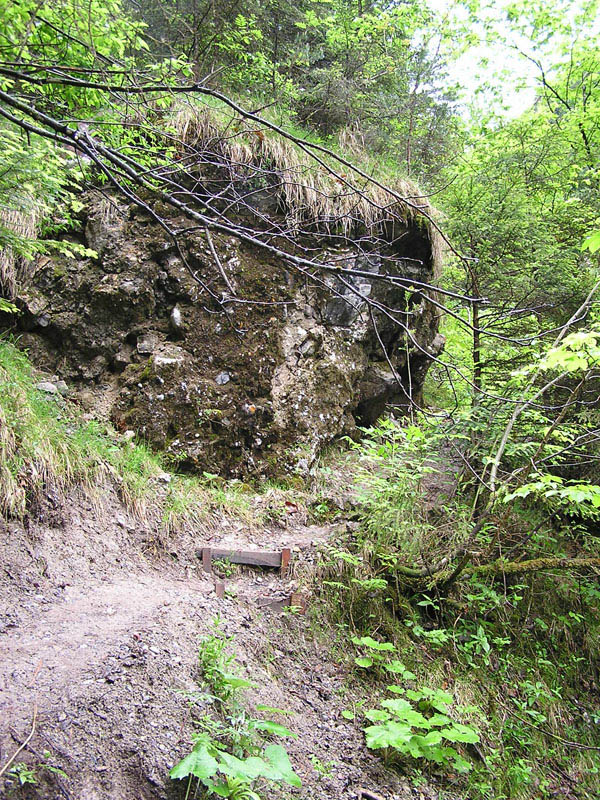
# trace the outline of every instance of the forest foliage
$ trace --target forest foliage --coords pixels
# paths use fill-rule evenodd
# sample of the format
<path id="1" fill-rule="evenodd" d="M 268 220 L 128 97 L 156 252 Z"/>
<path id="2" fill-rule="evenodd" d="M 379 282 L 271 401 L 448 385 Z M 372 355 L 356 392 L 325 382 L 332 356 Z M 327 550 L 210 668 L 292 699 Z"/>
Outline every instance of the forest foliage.
<path id="1" fill-rule="evenodd" d="M 283 138 L 335 184 L 388 189 L 444 237 L 446 254 L 440 285 L 423 289 L 424 302 L 437 302 L 447 349 L 431 366 L 424 408 L 414 405 L 404 426 L 385 421 L 352 447 L 361 469 L 360 536 L 344 544 L 345 574 L 330 577 L 330 596 L 350 598 L 350 633 L 391 638 L 402 656 L 429 647 L 434 665 L 453 662 L 454 676 L 498 674 L 478 700 L 480 734 L 450 717 L 451 695 L 437 709 L 413 658 L 402 677 L 406 699 L 389 699 L 367 712 L 367 745 L 390 752 L 392 738 L 401 755 L 467 770 L 464 752 L 438 744 L 454 735 L 477 762 L 471 784 L 472 797 L 593 796 L 599 785 L 597 680 L 600 635 L 598 618 L 600 407 L 600 316 L 598 303 L 600 238 L 600 27 L 597 2 L 426 3 L 355 0 L 179 0 L 0 1 L 0 312 L 10 319 L 17 287 L 27 276 L 35 255 L 58 249 L 76 256 L 79 246 L 61 238 L 76 217 L 81 186 L 110 184 L 130 200 L 148 196 L 179 202 L 186 149 L 174 120 L 182 107 L 225 115 L 225 126 L 258 148 L 266 135 Z M 52 451 L 66 481 L 72 472 L 90 479 L 121 458 L 91 426 L 77 427 L 94 444 L 95 464 L 83 463 L 76 445 L 60 450 L 63 423 L 51 427 Z M 15 394 L 1 404 L 0 413 L 22 425 L 26 397 L 36 397 L 24 362 L 3 344 L 1 374 L 16 370 Z M 454 464 L 458 479 L 444 509 L 431 513 L 419 499 L 439 461 Z M 30 433 L 5 439 L 1 480 L 18 488 L 16 465 L 37 450 Z M 507 83 L 529 82 L 527 107 L 506 109 Z M 36 431 L 48 425 L 50 405 L 37 399 L 29 416 Z M 478 51 L 484 76 L 456 76 Z M 403 177 L 420 183 L 420 195 L 398 196 Z M 202 225 L 225 223 L 202 208 L 194 212 Z M 22 486 L 13 493 L 20 512 L 26 500 Z M 441 212 L 435 217 L 422 199 L 430 198 Z M 303 270 L 314 266 L 305 255 L 297 257 Z"/>

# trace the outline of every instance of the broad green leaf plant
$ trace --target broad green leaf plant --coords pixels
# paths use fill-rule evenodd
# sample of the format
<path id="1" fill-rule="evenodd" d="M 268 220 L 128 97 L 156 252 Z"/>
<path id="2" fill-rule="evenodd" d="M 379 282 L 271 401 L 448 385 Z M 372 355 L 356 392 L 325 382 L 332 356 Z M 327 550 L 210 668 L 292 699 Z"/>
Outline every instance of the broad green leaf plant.
<path id="1" fill-rule="evenodd" d="M 260 785 L 266 783 L 282 783 L 298 788 L 302 785 L 300 779 L 293 769 L 286 749 L 280 744 L 264 743 L 262 736 L 297 737 L 287 727 L 273 720 L 249 717 L 238 697 L 240 692 L 254 685 L 238 673 L 234 657 L 226 651 L 234 638 L 223 635 L 217 617 L 214 632 L 203 639 L 199 651 L 199 664 L 204 684 L 203 701 L 213 705 L 214 713 L 204 715 L 196 721 L 198 729 L 192 736 L 192 750 L 170 770 L 170 777 L 175 780 L 188 779 L 186 800 L 194 786 L 203 786 L 210 795 L 239 800 L 261 800 Z M 258 706 L 258 710 L 269 713 L 286 714 L 283 709 Z"/>
<path id="2" fill-rule="evenodd" d="M 471 764 L 452 744 L 474 744 L 479 742 L 479 734 L 472 726 L 456 721 L 451 714 L 457 710 L 452 695 L 444 690 L 425 687 L 409 688 L 401 684 L 414 681 L 416 677 L 402 662 L 393 657 L 396 648 L 392 643 L 378 641 L 370 636 L 352 637 L 353 644 L 362 650 L 363 654 L 355 658 L 355 663 L 363 669 L 375 669 L 379 674 L 392 673 L 400 683 L 389 684 L 386 689 L 389 696 L 382 700 L 377 707 L 366 710 L 363 715 L 371 724 L 363 727 L 367 746 L 374 750 L 384 750 L 387 759 L 397 758 L 422 759 L 434 762 L 442 766 L 450 766 L 460 772 L 470 772 Z M 354 713 L 343 713 L 344 718 L 353 719 Z"/>
<path id="3" fill-rule="evenodd" d="M 401 690 L 405 697 L 387 698 L 381 701 L 378 708 L 368 710 L 365 715 L 372 724 L 364 728 L 367 746 L 372 749 L 383 749 L 392 754 L 431 761 L 443 766 L 450 765 L 459 772 L 470 772 L 471 765 L 450 743 L 474 744 L 479 742 L 479 735 L 472 727 L 455 721 L 450 715 L 454 700 L 451 694 L 442 690 L 433 690 L 425 687 L 415 690 L 394 686 L 387 689 L 397 694 Z"/>
<path id="4" fill-rule="evenodd" d="M 250 786 L 261 778 L 268 781 L 283 782 L 291 786 L 300 787 L 301 781 L 294 771 L 285 748 L 276 744 L 266 745 L 260 756 L 252 755 L 245 758 L 239 758 L 230 753 L 206 733 L 199 733 L 194 736 L 193 750 L 171 769 L 169 775 L 173 779 L 195 778 L 210 792 L 220 797 L 233 798 L 242 796 L 251 800 L 260 800 L 260 796 Z M 240 788 L 244 788 L 245 794 L 240 796 Z"/>

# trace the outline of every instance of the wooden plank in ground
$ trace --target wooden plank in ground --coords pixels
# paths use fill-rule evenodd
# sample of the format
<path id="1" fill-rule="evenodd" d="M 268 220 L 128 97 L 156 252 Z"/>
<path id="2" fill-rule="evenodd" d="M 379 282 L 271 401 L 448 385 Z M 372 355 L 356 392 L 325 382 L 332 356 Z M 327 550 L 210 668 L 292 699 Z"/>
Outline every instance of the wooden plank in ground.
<path id="1" fill-rule="evenodd" d="M 206 547 L 199 551 L 202 559 L 203 569 L 208 573 L 212 572 L 212 560 L 218 559 L 249 566 L 260 566 L 280 568 L 283 577 L 288 570 L 291 558 L 291 552 L 290 548 L 285 548 L 281 551 L 262 551 L 256 550 L 250 551 L 213 548 Z"/>
<path id="2" fill-rule="evenodd" d="M 306 602 L 304 598 L 301 593 L 297 592 L 293 592 L 290 596 L 288 602 L 289 606 L 296 609 L 300 615 L 304 615 L 306 612 Z"/>
<path id="3" fill-rule="evenodd" d="M 231 550 L 211 548 L 212 559 L 221 559 L 240 564 L 254 566 L 261 566 L 280 567 L 282 563 L 282 555 L 281 551 L 253 551 Z"/>

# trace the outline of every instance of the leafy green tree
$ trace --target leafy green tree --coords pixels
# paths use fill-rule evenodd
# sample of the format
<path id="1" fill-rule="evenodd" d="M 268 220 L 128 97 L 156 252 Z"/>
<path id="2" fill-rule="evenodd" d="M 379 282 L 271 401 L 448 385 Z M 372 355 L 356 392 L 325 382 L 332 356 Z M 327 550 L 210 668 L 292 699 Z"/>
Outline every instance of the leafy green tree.
<path id="1" fill-rule="evenodd" d="M 473 377 L 476 388 L 481 390 L 485 372 L 496 377 L 529 358 L 529 350 L 520 347 L 560 324 L 581 303 L 597 276 L 597 259 L 581 249 L 581 243 L 600 216 L 597 163 L 600 152 L 600 110 L 593 97 L 600 78 L 600 62 L 593 47 L 572 49 L 568 62 L 558 65 L 551 74 L 543 73 L 535 107 L 517 119 L 504 124 L 475 130 L 463 160 L 449 171 L 452 181 L 443 198 L 449 215 L 453 241 L 465 258 L 463 289 L 474 298 L 488 298 L 488 307 L 475 303 L 471 309 Z M 495 340 L 483 335 L 491 333 L 503 337 Z"/>
<path id="2" fill-rule="evenodd" d="M 243 94 L 260 104 L 282 106 L 321 136 L 328 137 L 344 132 L 344 141 L 352 147 L 370 150 L 394 163 L 396 171 L 423 176 L 435 173 L 457 133 L 454 89 L 445 83 L 445 53 L 455 31 L 450 31 L 445 23 L 438 24 L 428 7 L 413 0 L 400 4 L 338 0 L 305 0 L 293 4 L 286 0 L 241 4 L 235 0 L 186 0 L 182 3 L 147 1 L 130 6 L 148 26 L 147 35 L 154 53 L 161 57 L 184 53 L 198 78 L 210 85 Z"/>

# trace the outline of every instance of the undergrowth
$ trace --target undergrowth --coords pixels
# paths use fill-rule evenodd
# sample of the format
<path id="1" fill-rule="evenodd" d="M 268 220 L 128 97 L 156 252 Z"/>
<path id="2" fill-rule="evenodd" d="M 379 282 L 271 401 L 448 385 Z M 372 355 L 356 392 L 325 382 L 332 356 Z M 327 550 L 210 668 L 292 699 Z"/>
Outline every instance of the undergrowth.
<path id="1" fill-rule="evenodd" d="M 502 506 L 480 534 L 473 569 L 447 589 L 408 579 L 401 569 L 420 559 L 426 563 L 464 540 L 471 503 L 454 485 L 444 484 L 434 470 L 449 470 L 440 454 L 436 431 L 386 423 L 365 432 L 365 439 L 356 449 L 354 484 L 358 529 L 323 551 L 315 583 L 321 599 L 312 610 L 316 628 L 335 640 L 334 654 L 351 668 L 353 696 L 363 697 L 343 714 L 365 731 L 367 746 L 376 747 L 389 763 L 418 782 L 425 779 L 439 783 L 441 797 L 467 792 L 471 800 L 510 800 L 524 798 L 590 798 L 600 796 L 600 704 L 598 700 L 598 668 L 600 653 L 600 593 L 595 575 L 586 572 L 477 573 L 478 562 L 497 558 L 498 547 L 515 557 L 561 556 L 596 546 L 588 526 L 554 516 L 550 524 L 541 524 L 537 506 Z M 426 705 L 433 694 L 447 704 L 445 717 L 476 732 L 479 740 L 459 727 L 459 760 L 434 750 L 444 746 L 441 728 L 431 722 L 437 712 Z M 437 488 L 435 504 L 429 495 Z"/>

